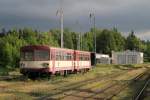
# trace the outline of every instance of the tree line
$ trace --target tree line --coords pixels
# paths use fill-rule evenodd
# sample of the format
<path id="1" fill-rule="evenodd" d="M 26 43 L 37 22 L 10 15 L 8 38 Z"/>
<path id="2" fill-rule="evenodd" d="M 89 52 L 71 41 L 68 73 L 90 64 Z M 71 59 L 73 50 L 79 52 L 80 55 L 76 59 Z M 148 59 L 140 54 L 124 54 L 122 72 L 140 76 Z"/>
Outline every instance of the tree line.
<path id="1" fill-rule="evenodd" d="M 65 30 L 64 28 L 64 48 L 75 49 L 75 50 L 79 49 L 79 44 L 81 45 L 80 50 L 91 51 L 89 52 L 94 52 L 94 33 L 96 33 L 96 39 L 97 47 L 96 49 L 97 53 L 111 54 L 111 50 L 115 51 L 134 50 L 144 52 L 145 60 L 146 61 L 150 61 L 150 41 L 147 41 L 141 40 L 135 36 L 134 31 L 131 31 L 127 37 L 123 36 L 116 28 L 110 29 L 93 29 L 93 28 L 88 32 L 82 33 L 74 32 L 66 28 Z M 4 28 L 0 30 L 0 67 L 9 68 L 14 68 L 19 67 L 20 53 L 20 49 L 22 46 L 29 45 L 40 45 L 38 44 L 44 45 L 48 45 L 58 47 L 60 47 L 60 40 L 61 42 L 60 35 L 60 30 L 58 29 L 52 29 L 47 32 L 41 32 L 30 28 L 16 29 L 11 29 L 6 31 Z M 78 36 L 81 35 L 81 38 Z M 80 44 L 79 42 L 78 44 L 79 40 L 80 39 Z"/>

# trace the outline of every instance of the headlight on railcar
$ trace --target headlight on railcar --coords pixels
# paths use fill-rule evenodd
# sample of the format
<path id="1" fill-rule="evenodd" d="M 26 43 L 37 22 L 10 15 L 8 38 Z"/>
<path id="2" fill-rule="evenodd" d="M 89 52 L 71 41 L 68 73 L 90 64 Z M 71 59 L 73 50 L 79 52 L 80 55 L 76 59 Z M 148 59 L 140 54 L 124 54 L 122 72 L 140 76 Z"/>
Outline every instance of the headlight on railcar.
<path id="1" fill-rule="evenodd" d="M 46 68 L 50 67 L 49 66 L 49 63 L 43 63 L 42 66 Z"/>

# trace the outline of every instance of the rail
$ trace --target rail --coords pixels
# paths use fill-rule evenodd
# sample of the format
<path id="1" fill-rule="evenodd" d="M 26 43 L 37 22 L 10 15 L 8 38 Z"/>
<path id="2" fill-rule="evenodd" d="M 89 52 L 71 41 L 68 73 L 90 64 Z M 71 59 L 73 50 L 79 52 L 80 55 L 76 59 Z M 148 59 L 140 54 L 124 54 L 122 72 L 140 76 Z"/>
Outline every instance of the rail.
<path id="1" fill-rule="evenodd" d="M 140 100 L 140 99 L 142 96 L 150 81 L 150 79 L 148 79 L 145 83 L 143 87 L 142 86 L 142 90 L 141 88 L 140 90 L 133 100 Z"/>

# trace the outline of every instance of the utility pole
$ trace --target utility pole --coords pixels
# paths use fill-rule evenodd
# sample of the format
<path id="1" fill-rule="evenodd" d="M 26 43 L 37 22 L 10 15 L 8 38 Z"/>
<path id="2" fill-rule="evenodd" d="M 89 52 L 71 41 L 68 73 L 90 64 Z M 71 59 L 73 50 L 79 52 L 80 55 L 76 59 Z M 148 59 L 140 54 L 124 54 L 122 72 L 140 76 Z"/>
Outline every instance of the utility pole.
<path id="1" fill-rule="evenodd" d="M 59 13 L 60 17 L 60 21 L 61 27 L 60 25 L 61 31 L 61 47 L 62 49 L 64 45 L 63 36 L 64 29 L 63 26 L 64 16 L 63 12 L 64 14 L 63 9 L 63 0 L 61 0 L 60 3 L 60 8 L 61 9 L 57 10 L 56 15 L 58 15 Z"/>
<path id="2" fill-rule="evenodd" d="M 81 48 L 81 46 L 80 39 L 81 39 L 80 34 L 82 33 L 79 33 L 78 40 L 78 50 L 82 49 Z"/>
<path id="3" fill-rule="evenodd" d="M 77 50 L 80 50 L 80 33 L 78 33 L 78 35 L 76 39 L 77 39 Z M 77 19 L 76 23 L 76 26 L 79 26 L 79 21 Z"/>
<path id="4" fill-rule="evenodd" d="M 80 33 L 80 42 L 81 40 L 80 46 L 80 50 L 83 50 L 83 42 L 82 38 L 83 38 L 81 31 Z"/>
<path id="5" fill-rule="evenodd" d="M 78 20 L 76 23 L 76 24 L 78 27 L 80 32 L 78 33 L 78 37 L 77 48 L 78 50 L 82 50 L 82 37 L 81 28 L 82 28 Z"/>
<path id="6" fill-rule="evenodd" d="M 94 25 L 93 26 L 94 30 L 93 28 L 94 40 L 94 47 L 95 59 L 95 66 L 96 64 L 96 47 L 97 49 L 96 44 L 96 33 L 95 29 L 96 27 L 95 18 L 95 14 L 94 13 L 90 13 L 90 16 L 91 22 L 93 17 L 93 23 Z"/>

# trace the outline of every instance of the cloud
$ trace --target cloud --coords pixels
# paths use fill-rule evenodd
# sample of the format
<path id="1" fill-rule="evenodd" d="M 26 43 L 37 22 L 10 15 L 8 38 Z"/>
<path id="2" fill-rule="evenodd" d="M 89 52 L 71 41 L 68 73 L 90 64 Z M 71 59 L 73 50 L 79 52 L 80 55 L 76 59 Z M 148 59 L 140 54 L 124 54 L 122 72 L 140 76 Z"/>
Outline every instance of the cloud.
<path id="1" fill-rule="evenodd" d="M 141 39 L 146 40 L 150 40 L 150 30 L 146 30 L 148 31 L 138 33 L 138 34 L 135 35 Z"/>
<path id="2" fill-rule="evenodd" d="M 115 26 L 116 27 L 121 31 L 127 33 L 131 30 L 133 30 L 137 31 L 137 34 L 149 30 L 150 23 L 149 21 L 150 15 L 149 11 L 150 7 L 149 5 L 150 1 L 148 0 L 63 0 L 64 16 L 64 25 L 65 27 L 69 27 L 74 30 L 78 30 L 82 27 L 81 31 L 88 31 L 91 26 L 90 27 L 89 17 L 89 13 L 91 12 L 95 12 L 96 20 L 96 26 L 100 28 L 111 28 Z M 60 0 L 0 0 L 0 25 L 10 28 L 15 26 L 16 27 L 25 27 L 29 26 L 33 27 L 37 27 L 41 30 L 47 30 L 50 28 L 54 28 L 59 27 L 59 16 L 56 16 L 56 12 L 60 7 Z M 75 24 L 78 21 L 80 25 Z"/>

